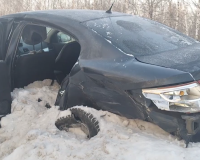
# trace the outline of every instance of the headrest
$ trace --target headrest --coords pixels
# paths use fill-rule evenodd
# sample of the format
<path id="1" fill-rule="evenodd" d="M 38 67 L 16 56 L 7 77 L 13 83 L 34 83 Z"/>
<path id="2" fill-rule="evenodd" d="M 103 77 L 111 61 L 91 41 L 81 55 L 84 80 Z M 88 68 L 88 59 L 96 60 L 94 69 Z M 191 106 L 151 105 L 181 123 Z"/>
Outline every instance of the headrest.
<path id="1" fill-rule="evenodd" d="M 40 43 L 46 39 L 47 37 L 46 27 L 33 25 L 27 25 L 24 29 L 22 34 L 22 38 L 25 43 L 29 45 L 35 45 Z"/>

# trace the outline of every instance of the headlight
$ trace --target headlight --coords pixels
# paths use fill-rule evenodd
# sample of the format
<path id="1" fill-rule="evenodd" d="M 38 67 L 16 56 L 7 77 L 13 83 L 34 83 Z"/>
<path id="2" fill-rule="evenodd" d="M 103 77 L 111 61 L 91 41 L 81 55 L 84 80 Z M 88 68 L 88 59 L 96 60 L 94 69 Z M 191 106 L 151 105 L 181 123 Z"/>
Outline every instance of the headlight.
<path id="1" fill-rule="evenodd" d="M 189 113 L 199 112 L 200 110 L 200 87 L 198 83 L 196 82 L 191 82 L 193 83 L 189 83 L 180 85 L 165 87 L 160 88 L 144 89 L 142 90 L 143 94 L 146 98 L 151 99 L 158 108 L 164 110 Z"/>

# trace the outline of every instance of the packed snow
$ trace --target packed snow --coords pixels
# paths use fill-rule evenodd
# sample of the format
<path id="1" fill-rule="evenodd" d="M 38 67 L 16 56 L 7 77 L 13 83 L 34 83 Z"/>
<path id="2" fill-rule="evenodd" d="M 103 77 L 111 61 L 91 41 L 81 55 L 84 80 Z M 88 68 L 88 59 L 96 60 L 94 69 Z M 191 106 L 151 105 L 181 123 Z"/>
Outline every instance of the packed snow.
<path id="1" fill-rule="evenodd" d="M 177 138 L 170 135 L 155 125 L 150 123 L 139 120 L 130 120 L 105 111 L 98 111 L 88 107 L 82 107 L 86 112 L 90 112 L 99 120 L 100 128 L 98 135 L 90 139 L 87 139 L 85 134 L 79 129 L 71 129 L 67 132 L 58 130 L 55 125 L 55 121 L 60 117 L 70 114 L 70 111 L 59 111 L 59 107 L 53 105 L 55 101 L 59 87 L 56 83 L 50 87 L 51 79 L 33 83 L 23 89 L 15 89 L 12 94 L 13 99 L 12 106 L 12 113 L 1 119 L 2 128 L 0 128 L 0 159 L 7 160 L 61 160 L 65 159 L 72 160 L 134 160 L 195 160 L 199 160 L 200 143 L 190 143 L 188 148 L 185 148 L 184 142 L 177 140 Z M 52 107 L 49 109 L 44 106 L 48 103 Z"/>

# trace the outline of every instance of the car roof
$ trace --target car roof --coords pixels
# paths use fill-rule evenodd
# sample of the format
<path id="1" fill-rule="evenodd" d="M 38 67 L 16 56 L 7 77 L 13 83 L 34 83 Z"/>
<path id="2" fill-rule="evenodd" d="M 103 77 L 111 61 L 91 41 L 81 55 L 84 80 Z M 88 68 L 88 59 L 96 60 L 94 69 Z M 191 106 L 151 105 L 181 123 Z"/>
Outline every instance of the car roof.
<path id="1" fill-rule="evenodd" d="M 23 18 L 27 16 L 36 17 L 34 18 L 38 17 L 38 15 L 42 16 L 42 15 L 46 16 L 50 16 L 52 15 L 60 17 L 60 18 L 65 17 L 69 19 L 74 20 L 78 22 L 82 22 L 91 20 L 96 19 L 111 17 L 116 16 L 124 16 L 129 14 L 127 14 L 118 12 L 106 13 L 106 11 L 98 10 L 87 10 L 69 9 L 60 9 L 62 10 L 57 9 L 55 10 L 51 10 L 37 11 L 21 12 L 19 13 L 2 16 L 2 18 Z"/>

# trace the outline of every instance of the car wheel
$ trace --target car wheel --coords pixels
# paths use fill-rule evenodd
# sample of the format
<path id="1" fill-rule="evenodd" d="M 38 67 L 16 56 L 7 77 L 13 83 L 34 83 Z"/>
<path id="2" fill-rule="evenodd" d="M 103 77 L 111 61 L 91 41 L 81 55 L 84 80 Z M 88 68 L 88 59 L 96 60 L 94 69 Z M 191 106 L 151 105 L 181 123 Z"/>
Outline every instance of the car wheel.
<path id="1" fill-rule="evenodd" d="M 73 128 L 80 127 L 81 129 L 87 136 L 89 138 L 96 136 L 100 130 L 99 126 L 99 122 L 98 121 L 92 114 L 88 113 L 83 110 L 79 108 L 72 108 L 70 110 L 72 114 L 68 116 L 59 118 L 55 123 L 56 127 L 60 130 L 64 130 L 67 131 L 70 129 L 68 128 Z"/>

